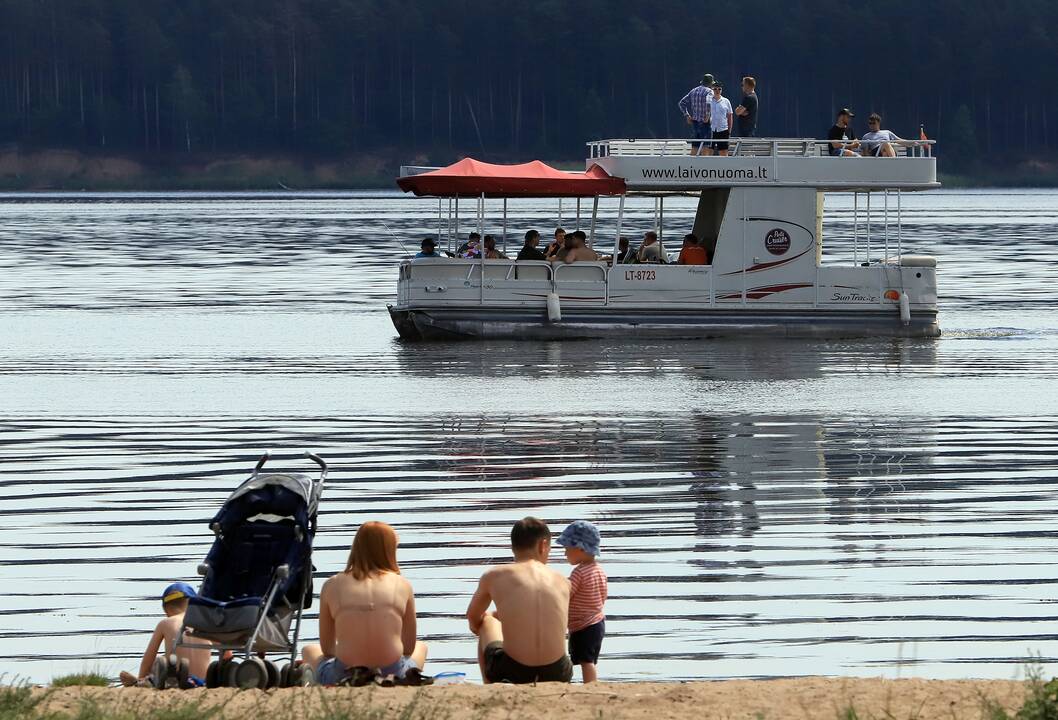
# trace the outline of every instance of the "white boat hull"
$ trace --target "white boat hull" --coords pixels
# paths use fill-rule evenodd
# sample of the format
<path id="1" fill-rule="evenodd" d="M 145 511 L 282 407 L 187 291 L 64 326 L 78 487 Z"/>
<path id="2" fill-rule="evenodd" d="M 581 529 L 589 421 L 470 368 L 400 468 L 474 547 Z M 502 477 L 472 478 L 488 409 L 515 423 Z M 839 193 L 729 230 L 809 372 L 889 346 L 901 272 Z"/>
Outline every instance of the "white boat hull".
<path id="1" fill-rule="evenodd" d="M 935 311 L 912 312 L 910 322 L 905 326 L 898 311 L 888 307 L 883 309 L 829 310 L 813 309 L 795 310 L 709 309 L 656 312 L 601 308 L 563 310 L 561 322 L 549 322 L 546 310 L 523 308 L 397 308 L 390 306 L 389 313 L 402 339 L 413 341 L 435 341 L 470 339 L 515 339 L 540 340 L 656 337 L 674 339 L 701 339 L 731 337 L 849 338 L 862 337 L 896 337 L 927 338 L 941 335 Z"/>

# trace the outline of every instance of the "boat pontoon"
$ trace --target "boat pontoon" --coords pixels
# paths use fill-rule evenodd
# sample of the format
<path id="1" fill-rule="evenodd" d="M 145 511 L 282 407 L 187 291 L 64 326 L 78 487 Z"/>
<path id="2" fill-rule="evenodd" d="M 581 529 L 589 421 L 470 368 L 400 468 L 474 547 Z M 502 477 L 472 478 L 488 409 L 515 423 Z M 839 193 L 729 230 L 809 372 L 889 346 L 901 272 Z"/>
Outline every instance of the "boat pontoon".
<path id="1" fill-rule="evenodd" d="M 603 254 L 617 248 L 627 198 L 653 198 L 656 230 L 665 243 L 665 198 L 690 195 L 698 198 L 692 227 L 680 228 L 703 240 L 711 265 L 576 263 L 427 257 L 401 262 L 396 303 L 388 308 L 400 337 L 410 340 L 477 338 L 547 339 L 654 336 L 688 338 L 764 335 L 803 337 L 933 337 L 939 335 L 934 257 L 903 254 L 902 193 L 939 188 L 930 141 L 907 141 L 896 158 L 831 157 L 828 141 L 809 139 L 732 139 L 730 156 L 696 156 L 688 140 L 604 140 L 589 143 L 585 172 L 563 172 L 539 163 L 500 167 L 467 159 L 447 168 L 403 167 L 398 186 L 417 195 L 437 198 L 440 216 L 447 198 L 450 216 L 440 221 L 439 233 L 459 241 L 459 200 L 475 208 L 474 230 L 483 227 L 486 199 L 503 198 L 504 233 L 508 198 L 575 198 L 578 210 L 583 199 L 591 199 L 589 244 Z M 852 193 L 854 210 L 853 263 L 822 263 L 824 196 L 829 193 Z M 616 233 L 602 237 L 598 230 L 599 197 L 613 197 L 618 204 Z"/>

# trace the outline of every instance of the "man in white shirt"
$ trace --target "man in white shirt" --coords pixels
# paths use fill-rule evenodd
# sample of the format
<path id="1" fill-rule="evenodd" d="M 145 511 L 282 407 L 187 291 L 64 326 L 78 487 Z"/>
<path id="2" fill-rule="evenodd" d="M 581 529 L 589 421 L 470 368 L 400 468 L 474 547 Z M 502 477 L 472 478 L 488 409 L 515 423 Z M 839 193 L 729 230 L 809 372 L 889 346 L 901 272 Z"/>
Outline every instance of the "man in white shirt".
<path id="1" fill-rule="evenodd" d="M 877 113 L 872 113 L 868 119 L 868 132 L 864 134 L 861 141 L 865 156 L 896 158 L 894 144 L 901 144 L 905 142 L 889 130 L 880 130 L 881 118 Z"/>
<path id="2" fill-rule="evenodd" d="M 713 142 L 711 148 L 705 152 L 709 155 L 716 153 L 722 156 L 728 156 L 728 141 L 733 120 L 733 109 L 729 99 L 722 95 L 723 88 L 721 83 L 717 82 L 713 84 L 713 95 L 710 99 L 710 114 Z"/>

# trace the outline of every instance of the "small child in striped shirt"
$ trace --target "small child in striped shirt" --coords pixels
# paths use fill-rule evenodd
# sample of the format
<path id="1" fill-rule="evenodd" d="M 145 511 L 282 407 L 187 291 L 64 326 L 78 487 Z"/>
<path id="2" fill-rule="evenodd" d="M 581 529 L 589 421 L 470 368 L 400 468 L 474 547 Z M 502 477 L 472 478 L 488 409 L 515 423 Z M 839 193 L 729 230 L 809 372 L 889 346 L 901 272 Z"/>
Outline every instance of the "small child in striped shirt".
<path id="1" fill-rule="evenodd" d="M 576 566 L 570 576 L 571 589 L 569 611 L 569 652 L 572 663 L 580 665 L 584 684 L 597 680 L 597 665 L 605 630 L 605 615 L 603 611 L 608 592 L 607 576 L 596 560 L 600 544 L 600 533 L 592 523 L 582 520 L 577 520 L 564 529 L 557 542 L 565 548 L 565 554 L 569 563 Z"/>

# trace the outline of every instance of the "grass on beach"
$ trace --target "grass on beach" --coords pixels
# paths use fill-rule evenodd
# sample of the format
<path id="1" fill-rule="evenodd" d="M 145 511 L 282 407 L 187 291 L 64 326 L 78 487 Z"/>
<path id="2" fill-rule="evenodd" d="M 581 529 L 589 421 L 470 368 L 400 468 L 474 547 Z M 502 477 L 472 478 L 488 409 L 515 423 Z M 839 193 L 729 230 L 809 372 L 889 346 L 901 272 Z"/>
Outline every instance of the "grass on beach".
<path id="1" fill-rule="evenodd" d="M 51 685 L 53 687 L 71 687 L 82 686 L 107 687 L 110 683 L 110 679 L 100 673 L 92 671 L 91 671 L 60 676 L 53 679 Z"/>

